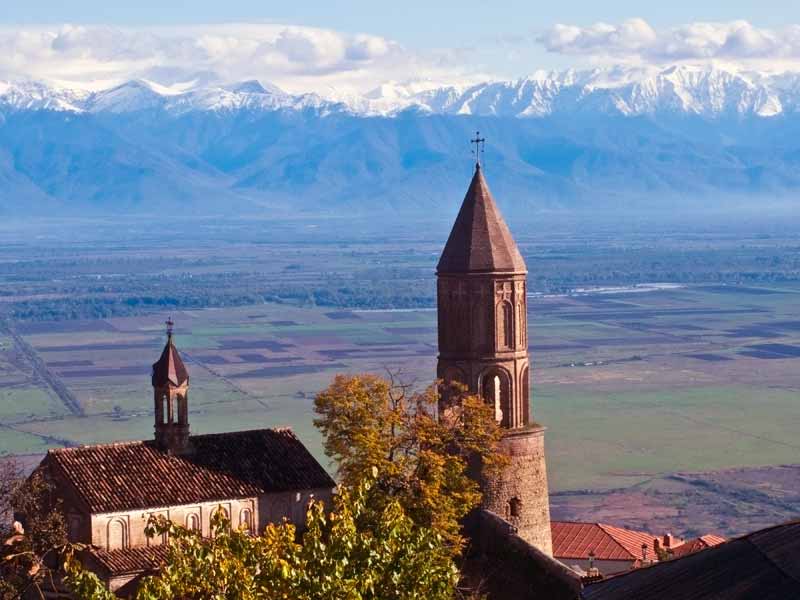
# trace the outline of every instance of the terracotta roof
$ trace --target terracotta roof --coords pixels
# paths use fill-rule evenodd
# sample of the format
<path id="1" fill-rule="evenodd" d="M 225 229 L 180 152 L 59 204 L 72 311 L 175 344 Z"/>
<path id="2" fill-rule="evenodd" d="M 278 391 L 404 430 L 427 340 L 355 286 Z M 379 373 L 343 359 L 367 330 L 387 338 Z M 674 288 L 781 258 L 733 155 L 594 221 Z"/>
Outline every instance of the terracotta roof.
<path id="1" fill-rule="evenodd" d="M 673 557 L 678 557 L 693 553 L 711 547 L 724 543 L 726 539 L 722 537 L 714 535 L 705 535 L 700 537 L 688 540 L 681 544 L 670 549 L 670 551 Z"/>
<path id="2" fill-rule="evenodd" d="M 164 544 L 147 547 L 136 547 L 123 549 L 107 550 L 95 547 L 91 547 L 88 552 L 101 568 L 112 575 L 117 575 L 137 573 L 154 570 L 166 561 L 168 557 L 169 546 Z"/>
<path id="3" fill-rule="evenodd" d="M 600 560 L 642 560 L 642 545 L 646 544 L 648 548 L 648 557 L 654 557 L 654 541 L 656 537 L 648 533 L 630 530 L 606 524 L 598 523 L 564 522 L 552 521 L 551 526 L 553 549 L 553 555 L 558 558 L 588 559 L 590 551 L 594 553 L 595 559 Z"/>
<path id="4" fill-rule="evenodd" d="M 190 436 L 191 452 L 185 455 L 173 456 L 160 451 L 153 441 L 143 441 L 50 450 L 45 461 L 56 466 L 71 483 L 93 513 L 112 512 L 254 496 L 272 492 L 334 487 L 335 483 L 295 435 L 288 429 L 263 429 L 247 431 Z"/>
<path id="5" fill-rule="evenodd" d="M 161 387 L 170 384 L 174 386 L 179 386 L 188 381 L 189 377 L 188 372 L 170 335 L 160 357 L 157 362 L 152 365 L 152 385 L 155 387 Z"/>
<path id="6" fill-rule="evenodd" d="M 527 271 L 525 263 L 509 230 L 490 192 L 481 170 L 477 167 L 437 267 L 437 273 L 496 272 L 496 271 L 522 273 Z"/>
<path id="7" fill-rule="evenodd" d="M 677 559 L 657 563 L 650 567 L 633 570 L 587 586 L 582 595 L 585 600 L 611 600 L 637 598 L 652 600 L 701 600 L 713 598 L 717 600 L 753 598 L 760 600 L 782 600 L 800 597 L 800 520 L 753 533 Z"/>

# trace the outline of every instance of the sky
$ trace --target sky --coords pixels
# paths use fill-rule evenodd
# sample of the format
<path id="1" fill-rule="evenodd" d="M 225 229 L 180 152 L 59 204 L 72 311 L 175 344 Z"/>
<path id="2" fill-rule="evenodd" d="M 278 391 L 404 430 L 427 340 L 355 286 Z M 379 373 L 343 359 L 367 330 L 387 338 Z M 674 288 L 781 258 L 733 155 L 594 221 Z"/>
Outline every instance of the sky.
<path id="1" fill-rule="evenodd" d="M 408 0 L 389 2 L 355 0 L 297 1 L 218 0 L 110 2 L 106 0 L 0 0 L 0 79 L 38 79 L 72 83 L 85 87 L 106 87 L 137 76 L 171 86 L 186 81 L 227 81 L 255 79 L 275 84 L 291 92 L 311 91 L 362 94 L 387 82 L 413 83 L 413 89 L 443 85 L 464 85 L 489 79 L 515 79 L 542 70 L 621 65 L 660 69 L 677 63 L 712 64 L 733 69 L 800 70 L 800 1 L 678 0 L 667 2 L 573 0 L 541 1 Z"/>

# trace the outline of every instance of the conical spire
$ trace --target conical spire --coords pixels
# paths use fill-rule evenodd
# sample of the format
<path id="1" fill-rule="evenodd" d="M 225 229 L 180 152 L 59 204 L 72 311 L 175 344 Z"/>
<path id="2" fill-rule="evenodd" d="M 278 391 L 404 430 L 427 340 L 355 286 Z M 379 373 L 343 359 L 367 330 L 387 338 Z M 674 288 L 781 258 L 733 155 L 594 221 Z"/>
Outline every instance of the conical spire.
<path id="1" fill-rule="evenodd" d="M 525 263 L 509 230 L 490 192 L 486 181 L 478 164 L 462 205 L 440 259 L 437 268 L 438 273 L 504 272 L 523 273 L 527 272 Z"/>
<path id="2" fill-rule="evenodd" d="M 160 357 L 157 362 L 152 365 L 152 383 L 153 387 L 162 387 L 167 385 L 171 385 L 177 387 L 188 381 L 189 377 L 188 372 L 173 342 L 172 328 L 173 324 L 171 320 L 167 320 L 167 331 L 168 339 Z"/>

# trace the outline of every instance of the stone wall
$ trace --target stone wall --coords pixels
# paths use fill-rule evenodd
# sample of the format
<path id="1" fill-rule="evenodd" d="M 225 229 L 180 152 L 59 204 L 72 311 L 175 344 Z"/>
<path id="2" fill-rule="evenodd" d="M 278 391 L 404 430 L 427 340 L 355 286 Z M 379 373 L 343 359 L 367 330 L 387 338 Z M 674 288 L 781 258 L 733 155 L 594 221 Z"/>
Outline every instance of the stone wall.
<path id="1" fill-rule="evenodd" d="M 507 431 L 502 442 L 502 449 L 510 458 L 511 462 L 501 475 L 485 479 L 480 483 L 484 494 L 482 507 L 502 517 L 516 528 L 519 536 L 549 556 L 552 556 L 552 542 L 550 524 L 549 499 L 544 448 L 544 427 L 534 426 L 524 429 Z"/>

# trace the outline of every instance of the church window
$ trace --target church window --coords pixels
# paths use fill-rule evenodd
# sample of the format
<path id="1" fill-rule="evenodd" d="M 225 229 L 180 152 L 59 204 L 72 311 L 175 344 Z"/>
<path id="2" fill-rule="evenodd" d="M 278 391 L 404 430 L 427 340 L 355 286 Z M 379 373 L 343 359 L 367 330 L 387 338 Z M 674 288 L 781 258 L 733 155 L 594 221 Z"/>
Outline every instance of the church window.
<path id="1" fill-rule="evenodd" d="M 115 518 L 108 523 L 107 540 L 107 544 L 108 550 L 122 549 L 127 547 L 127 526 L 124 520 L 119 518 Z"/>
<path id="2" fill-rule="evenodd" d="M 230 527 L 230 518 L 228 510 L 224 506 L 220 506 L 213 512 L 212 519 L 211 530 L 213 535 L 215 528 L 214 522 L 215 518 L 219 518 L 223 520 L 227 524 L 226 527 Z"/>
<path id="3" fill-rule="evenodd" d="M 78 514 L 71 513 L 68 518 L 68 530 L 70 541 L 77 541 L 80 539 L 82 527 L 82 517 Z"/>
<path id="4" fill-rule="evenodd" d="M 241 510 L 240 515 L 240 521 L 239 525 L 241 530 L 247 533 L 251 533 L 252 529 L 252 514 L 250 509 L 245 508 Z"/>
<path id="5" fill-rule="evenodd" d="M 200 531 L 200 520 L 198 515 L 194 513 L 190 513 L 186 518 L 186 528 L 193 531 Z"/>
<path id="6" fill-rule="evenodd" d="M 515 518 L 521 516 L 521 512 L 522 504 L 520 498 L 514 497 L 509 500 L 508 506 L 508 513 L 510 517 Z"/>

